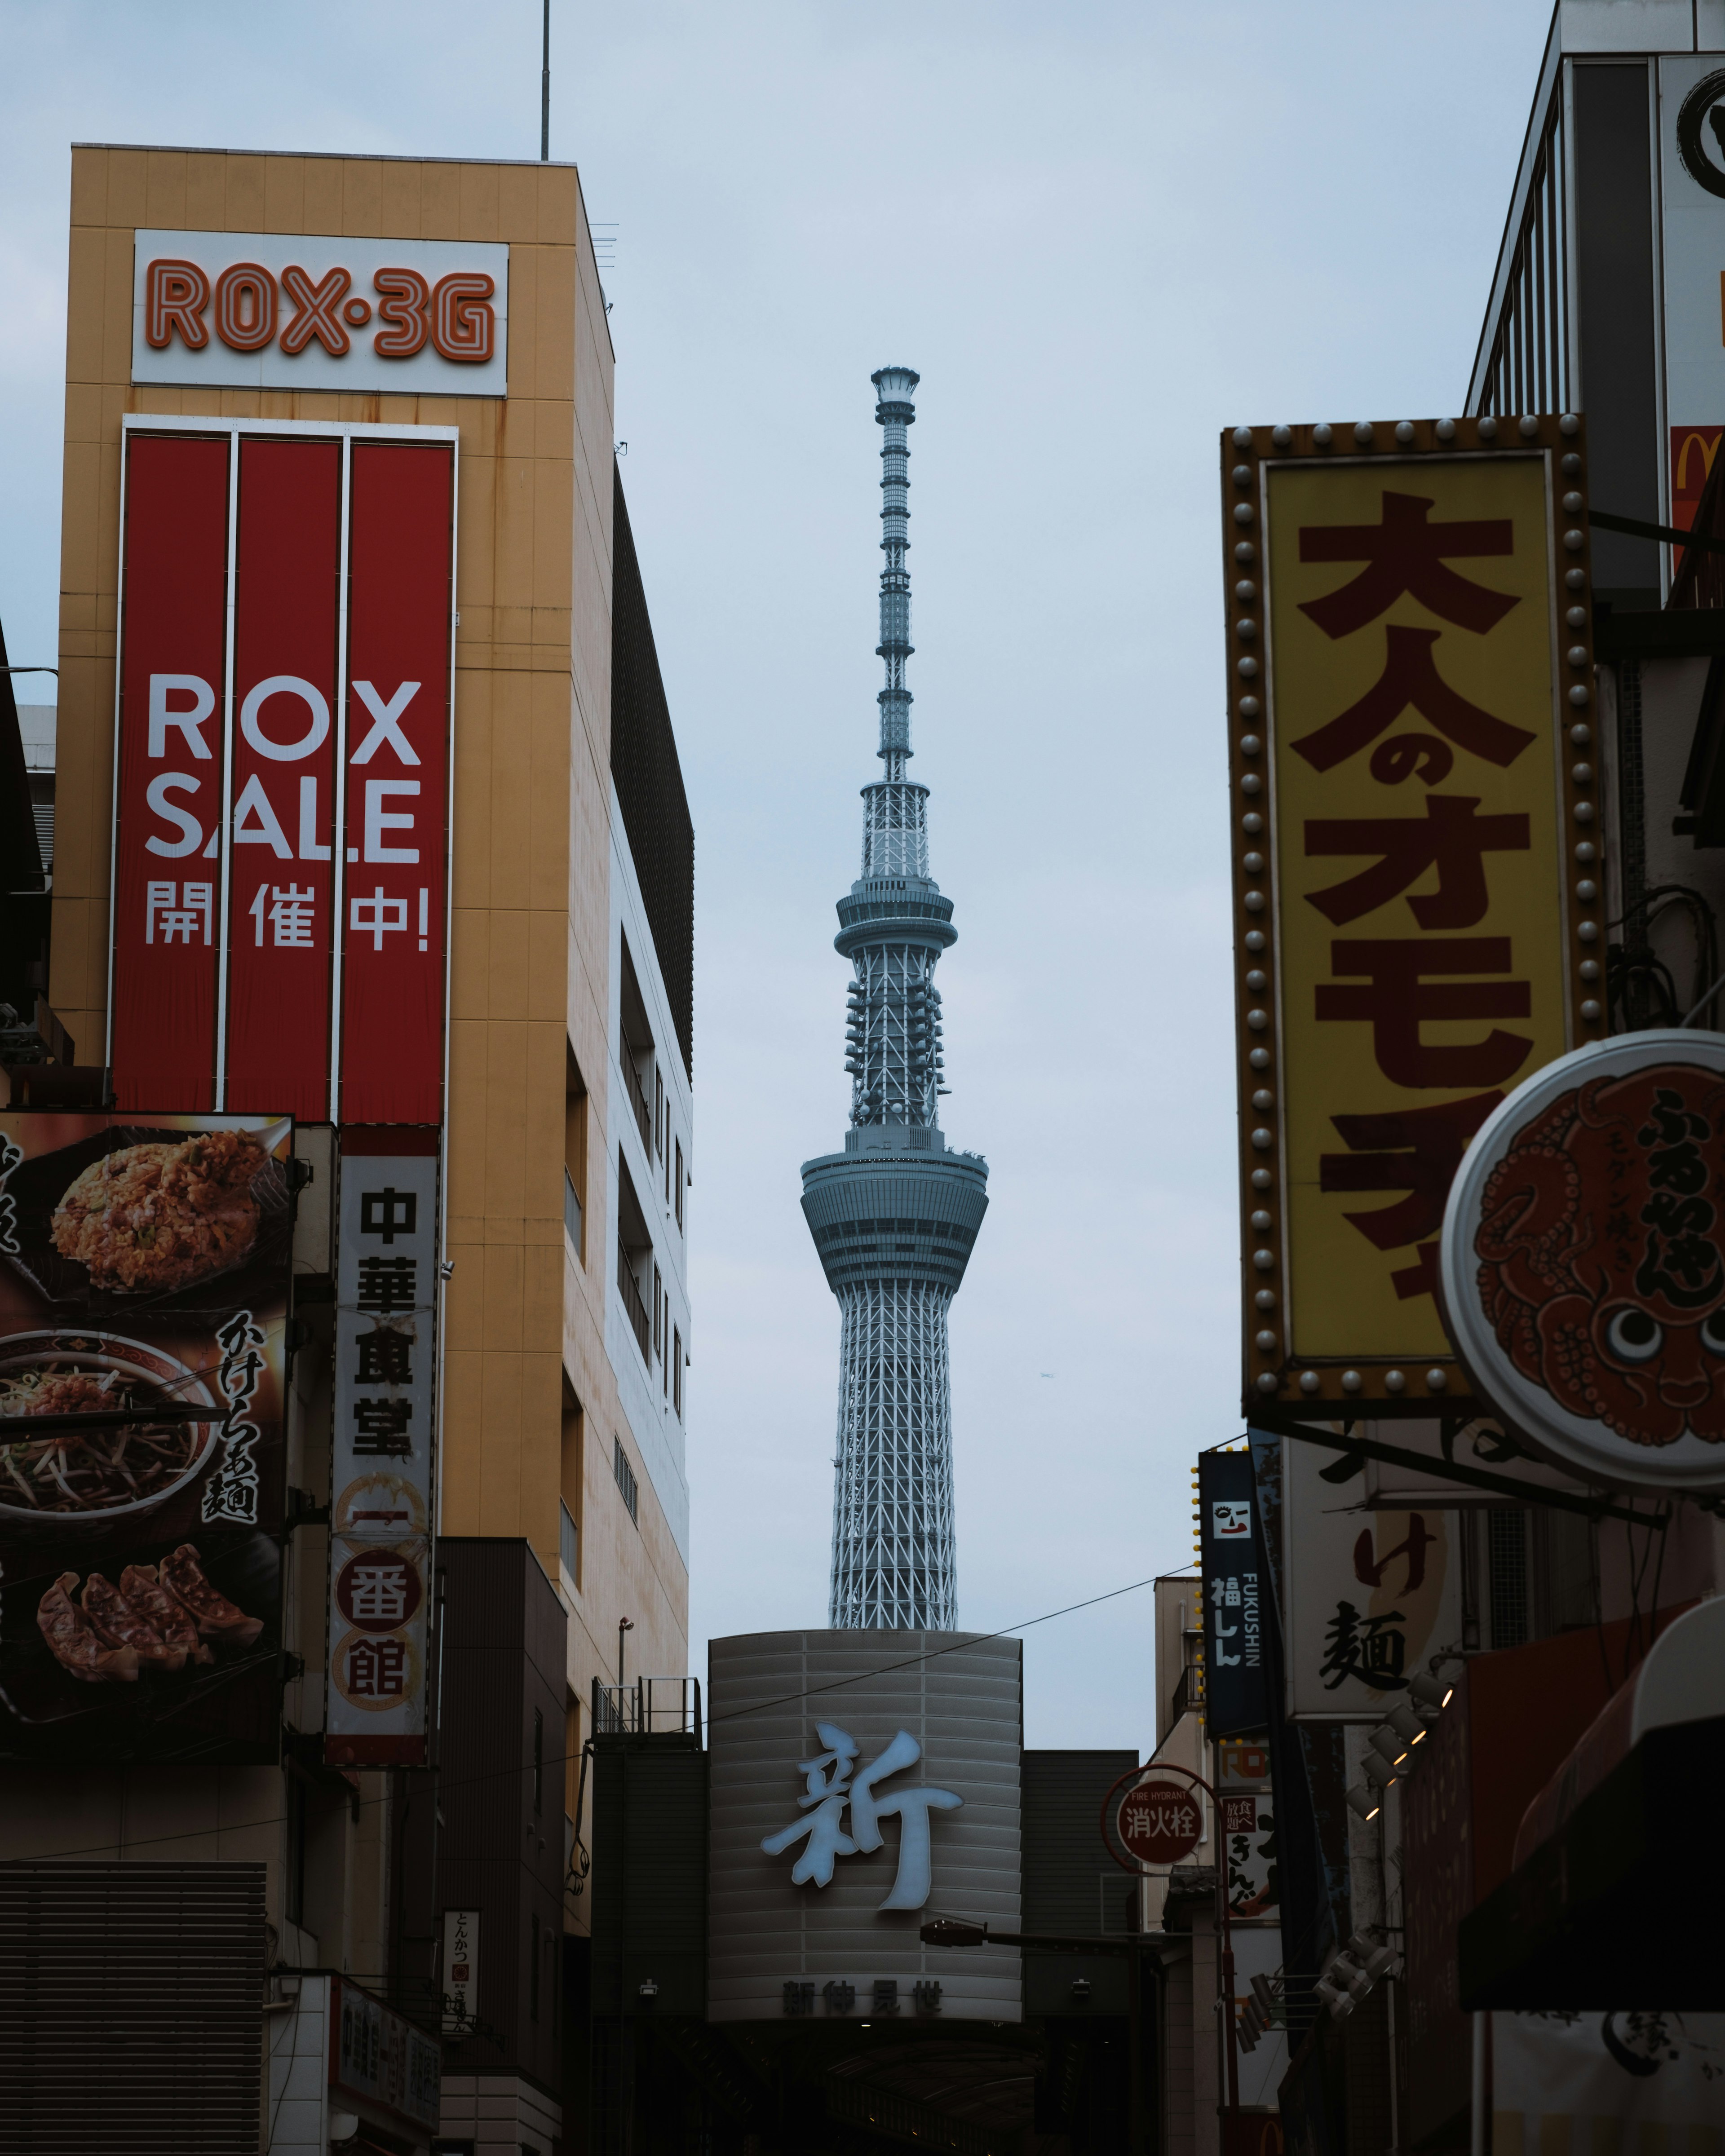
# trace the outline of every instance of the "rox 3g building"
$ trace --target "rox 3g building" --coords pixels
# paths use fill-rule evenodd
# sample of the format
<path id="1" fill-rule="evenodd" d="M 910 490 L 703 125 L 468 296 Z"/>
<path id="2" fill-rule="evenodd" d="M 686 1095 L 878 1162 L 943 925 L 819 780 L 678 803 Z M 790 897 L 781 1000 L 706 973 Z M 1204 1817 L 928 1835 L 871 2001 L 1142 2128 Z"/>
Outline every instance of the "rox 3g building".
<path id="1" fill-rule="evenodd" d="M 119 2054 L 54 2025 L 51 1982 L 13 2001 L 10 2085 L 28 2087 L 40 2147 L 93 2145 L 105 2119 L 139 2148 L 517 2147 L 549 2152 L 566 2134 L 561 2035 L 588 1929 L 576 1766 L 626 1621 L 634 1668 L 685 1666 L 693 835 L 613 449 L 613 351 L 577 172 L 568 167 L 84 146 L 74 151 L 67 362 L 58 797 L 50 997 L 87 1073 L 61 1096 L 131 1132 L 168 1114 L 293 1129 L 292 1296 L 287 1322 L 279 1743 L 177 1743 L 162 1715 L 86 1718 L 81 1746 L 13 1712 L 0 1726 L 0 1918 L 74 1961 L 90 1927 L 104 1934 L 113 1988 L 70 2015 L 151 2021 L 151 2044 Z M 5 1615 L 6 1652 L 32 1645 L 28 1608 Z"/>

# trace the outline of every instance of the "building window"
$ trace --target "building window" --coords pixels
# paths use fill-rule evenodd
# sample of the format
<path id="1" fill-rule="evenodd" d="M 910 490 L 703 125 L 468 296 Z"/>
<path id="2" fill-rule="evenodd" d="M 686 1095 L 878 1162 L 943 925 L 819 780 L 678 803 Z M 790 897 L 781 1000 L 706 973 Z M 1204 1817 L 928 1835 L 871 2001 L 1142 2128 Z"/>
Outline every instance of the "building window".
<path id="1" fill-rule="evenodd" d="M 680 1329 L 673 1328 L 672 1382 L 674 1409 L 678 1419 L 681 1420 L 683 1411 L 683 1359 Z"/>
<path id="2" fill-rule="evenodd" d="M 619 1061 L 644 1152 L 651 1161 L 655 1147 L 654 1117 L 644 1083 L 647 1069 L 656 1065 L 655 1042 L 626 936 L 620 939 L 620 976 L 619 993 L 621 1038 Z"/>
<path id="3" fill-rule="evenodd" d="M 580 1590 L 580 1531 L 584 1504 L 584 1416 L 580 1404 L 566 1376 L 562 1383 L 562 1402 L 560 1471 L 560 1559 L 570 1575 L 571 1587 Z"/>
<path id="4" fill-rule="evenodd" d="M 652 1246 L 650 1231 L 620 1148 L 617 1158 L 618 1183 L 618 1291 L 643 1358 L 651 1364 L 653 1320 L 643 1292 L 642 1281 L 651 1274 L 645 1262 Z"/>
<path id="5" fill-rule="evenodd" d="M 685 1173 L 682 1150 L 680 1139 L 675 1145 L 675 1208 L 676 1223 L 680 1232 L 685 1227 L 685 1200 L 684 1197 Z"/>
<path id="6" fill-rule="evenodd" d="M 536 1816 L 543 1813 L 544 1758 L 544 1720 L 542 1710 L 536 1707 L 533 1710 L 531 1768 L 532 1810 Z"/>
<path id="7" fill-rule="evenodd" d="M 665 1091 L 662 1073 L 655 1066 L 655 1130 L 658 1152 L 662 1158 L 665 1150 L 665 1137 L 667 1121 Z"/>
<path id="8" fill-rule="evenodd" d="M 614 1434 L 614 1472 L 616 1481 L 631 1518 L 638 1523 L 638 1481 L 634 1472 L 625 1454 L 619 1438 Z"/>
<path id="9" fill-rule="evenodd" d="M 578 1526 L 566 1503 L 560 1502 L 560 1562 L 572 1587 L 578 1582 L 579 1536 Z"/>
<path id="10" fill-rule="evenodd" d="M 1488 1571 L 1491 1648 L 1497 1649 L 1522 1645 L 1527 1640 L 1528 1591 L 1527 1551 L 1527 1516 L 1522 1509 L 1492 1509 L 1487 1512 Z"/>
<path id="11" fill-rule="evenodd" d="M 578 1263 L 585 1263 L 584 1219 L 586 1185 L 588 1091 L 573 1053 L 566 1045 L 566 1092 L 563 1209 L 566 1233 Z"/>
<path id="12" fill-rule="evenodd" d="M 530 1953 L 528 2007 L 530 2020 L 536 2024 L 539 2018 L 540 1993 L 540 1922 L 536 1913 L 530 1915 Z"/>
<path id="13" fill-rule="evenodd" d="M 655 1357 L 662 1357 L 664 1350 L 664 1299 L 660 1271 L 655 1261 L 652 1276 L 653 1294 L 653 1352 Z"/>

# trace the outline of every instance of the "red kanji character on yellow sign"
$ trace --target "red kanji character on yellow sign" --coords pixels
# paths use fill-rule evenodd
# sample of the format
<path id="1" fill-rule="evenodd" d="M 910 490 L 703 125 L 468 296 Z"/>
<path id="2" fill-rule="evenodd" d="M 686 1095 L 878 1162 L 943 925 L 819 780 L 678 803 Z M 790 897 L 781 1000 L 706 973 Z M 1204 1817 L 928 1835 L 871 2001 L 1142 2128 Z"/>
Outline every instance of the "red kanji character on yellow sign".
<path id="1" fill-rule="evenodd" d="M 1442 566 L 1448 557 L 1510 556 L 1514 552 L 1511 519 L 1467 520 L 1429 524 L 1432 500 L 1384 491 L 1379 525 L 1301 526 L 1299 558 L 1306 563 L 1365 560 L 1368 566 L 1361 574 L 1333 593 L 1301 604 L 1301 609 L 1332 639 L 1352 634 L 1386 612 L 1405 592 L 1445 621 L 1483 634 L 1518 603 L 1519 598 L 1480 585 Z"/>
<path id="2" fill-rule="evenodd" d="M 1440 631 L 1389 624 L 1386 629 L 1387 649 L 1384 672 L 1363 698 L 1327 723 L 1291 744 L 1317 771 L 1327 771 L 1374 741 L 1411 706 L 1452 742 L 1501 767 L 1507 767 L 1537 737 L 1529 731 L 1510 725 L 1466 699 L 1442 680 L 1437 671 L 1432 649 Z"/>
<path id="3" fill-rule="evenodd" d="M 1435 1290 L 1435 1257 L 1448 1192 L 1468 1141 L 1504 1096 L 1497 1090 L 1445 1102 L 1373 1113 L 1334 1116 L 1331 1120 L 1350 1152 L 1320 1155 L 1320 1188 L 1325 1194 L 1406 1193 L 1397 1203 L 1373 1210 L 1349 1211 L 1343 1217 L 1380 1251 L 1417 1245 L 1419 1262 L 1391 1275 L 1399 1300 Z"/>
<path id="4" fill-rule="evenodd" d="M 1316 985 L 1316 1018 L 1320 1021 L 1361 1021 L 1371 1024 L 1378 1067 L 1395 1085 L 1413 1088 L 1500 1085 L 1519 1068 L 1533 1048 L 1531 1040 L 1495 1029 L 1481 1042 L 1436 1045 L 1422 1041 L 1420 1026 L 1426 1020 L 1527 1018 L 1531 1012 L 1530 985 L 1526 980 L 1473 981 L 1432 985 L 1425 977 L 1508 973 L 1512 961 L 1509 937 L 1413 939 L 1337 940 L 1332 944 L 1332 970 L 1339 976 L 1368 976 L 1370 987 Z"/>
<path id="5" fill-rule="evenodd" d="M 1332 923 L 1340 926 L 1388 903 L 1433 866 L 1439 871 L 1439 891 L 1408 900 L 1420 927 L 1430 931 L 1470 927 L 1483 918 L 1490 904 L 1482 857 L 1489 851 L 1527 851 L 1531 844 L 1529 819 L 1524 813 L 1476 817 L 1480 798 L 1434 795 L 1426 797 L 1425 818 L 1311 819 L 1305 824 L 1305 852 L 1317 857 L 1378 854 L 1378 864 L 1338 884 L 1305 896 Z"/>

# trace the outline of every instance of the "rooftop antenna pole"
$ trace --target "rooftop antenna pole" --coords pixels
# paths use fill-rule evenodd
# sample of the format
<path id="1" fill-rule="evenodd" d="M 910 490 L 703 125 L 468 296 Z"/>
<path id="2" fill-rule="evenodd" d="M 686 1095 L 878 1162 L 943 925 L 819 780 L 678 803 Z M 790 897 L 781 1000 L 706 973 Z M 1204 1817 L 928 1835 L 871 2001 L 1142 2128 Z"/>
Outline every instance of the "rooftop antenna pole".
<path id="1" fill-rule="evenodd" d="M 550 85 L 551 80 L 549 61 L 551 0 L 543 0 L 543 33 L 542 89 L 542 124 L 541 162 L 549 162 Z"/>

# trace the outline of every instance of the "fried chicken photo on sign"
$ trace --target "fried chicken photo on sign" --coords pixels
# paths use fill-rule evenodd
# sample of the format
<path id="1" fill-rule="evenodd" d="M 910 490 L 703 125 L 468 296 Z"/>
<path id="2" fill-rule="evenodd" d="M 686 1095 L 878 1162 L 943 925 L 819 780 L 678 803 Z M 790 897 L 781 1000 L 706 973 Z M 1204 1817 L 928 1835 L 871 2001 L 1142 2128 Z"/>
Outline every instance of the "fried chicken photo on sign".
<path id="1" fill-rule="evenodd" d="M 38 1612 L 38 1625 L 52 1655 L 73 1677 L 85 1682 L 136 1681 L 139 1673 L 139 1656 L 131 1646 L 109 1647 L 103 1643 L 84 1611 L 71 1601 L 69 1592 L 78 1585 L 78 1573 L 69 1572 L 61 1575 L 42 1598 Z"/>
<path id="2" fill-rule="evenodd" d="M 53 1217 L 53 1242 L 59 1254 L 87 1265 L 94 1287 L 126 1291 L 168 1291 L 239 1264 L 250 1253 L 258 1235 L 260 1213 L 250 1184 L 265 1164 L 265 1155 L 252 1134 L 239 1131 L 195 1132 L 180 1142 L 151 1142 L 121 1148 L 85 1168 L 65 1192 Z"/>
<path id="3" fill-rule="evenodd" d="M 189 1543 L 184 1543 L 162 1561 L 157 1572 L 162 1584 L 187 1609 L 203 1637 L 228 1646 L 243 1647 L 251 1645 L 263 1630 L 263 1620 L 248 1616 L 211 1585 L 203 1573 L 196 1548 Z"/>

